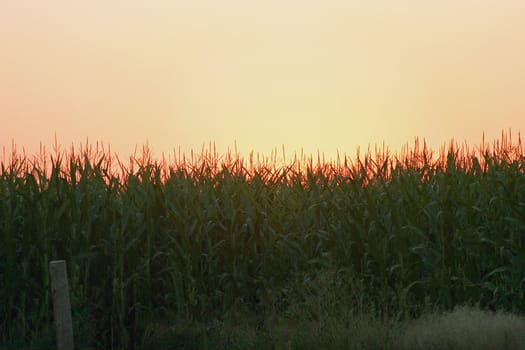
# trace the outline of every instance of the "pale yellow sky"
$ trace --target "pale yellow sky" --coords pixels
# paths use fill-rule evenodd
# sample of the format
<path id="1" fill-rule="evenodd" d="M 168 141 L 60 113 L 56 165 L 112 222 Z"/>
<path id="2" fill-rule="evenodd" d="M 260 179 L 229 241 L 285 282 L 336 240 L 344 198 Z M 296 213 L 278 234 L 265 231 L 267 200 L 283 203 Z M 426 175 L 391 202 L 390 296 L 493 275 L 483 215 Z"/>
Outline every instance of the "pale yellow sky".
<path id="1" fill-rule="evenodd" d="M 354 155 L 357 147 L 384 142 L 394 150 L 418 136 L 436 148 L 452 138 L 477 145 L 484 131 L 487 139 L 498 137 L 502 129 L 512 129 L 515 134 L 525 129 L 525 2 L 516 0 L 469 1 L 453 0 L 429 1 L 267 0 L 263 1 L 215 0 L 168 1 L 142 0 L 84 2 L 67 0 L 25 1 L 6 0 L 0 3 L 0 145 L 10 149 L 12 138 L 19 147 L 34 153 L 40 142 L 52 146 L 55 133 L 63 145 L 78 144 L 88 139 L 111 144 L 113 150 L 125 156 L 148 141 L 155 155 L 179 148 L 200 150 L 203 144 L 214 141 L 221 152 L 236 143 L 243 155 L 252 150 L 266 154 L 284 144 L 287 151 L 324 152 L 329 158 L 339 152 Z"/>

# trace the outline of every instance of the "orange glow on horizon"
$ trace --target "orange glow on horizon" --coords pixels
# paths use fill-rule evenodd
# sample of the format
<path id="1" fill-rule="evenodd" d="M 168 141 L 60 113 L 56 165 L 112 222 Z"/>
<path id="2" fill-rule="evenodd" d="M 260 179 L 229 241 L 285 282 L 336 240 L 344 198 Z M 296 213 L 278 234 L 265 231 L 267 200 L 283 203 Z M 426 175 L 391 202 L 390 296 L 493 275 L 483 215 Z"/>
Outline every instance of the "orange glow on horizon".
<path id="1" fill-rule="evenodd" d="M 376 181 L 388 181 L 396 174 L 400 174 L 407 170 L 421 176 L 421 181 L 427 181 L 430 176 L 445 171 L 452 165 L 452 171 L 458 170 L 473 174 L 487 172 L 490 166 L 512 166 L 519 172 L 523 171 L 522 165 L 524 158 L 525 143 L 518 132 L 517 139 L 509 129 L 509 133 L 501 132 L 501 138 L 490 142 L 483 139 L 482 143 L 474 147 L 466 143 L 459 143 L 453 140 L 438 151 L 429 147 L 425 140 L 415 139 L 413 145 L 406 144 L 399 153 L 392 153 L 387 146 L 368 148 L 362 153 L 358 147 L 356 156 L 342 155 L 338 154 L 336 159 L 326 159 L 324 154 L 318 152 L 317 155 L 295 154 L 289 159 L 283 146 L 280 155 L 276 148 L 269 156 L 251 152 L 246 158 L 235 149 L 222 154 L 211 143 L 199 153 L 191 151 L 187 154 L 174 152 L 172 156 L 154 157 L 147 144 L 127 159 L 123 159 L 116 153 L 112 153 L 110 147 L 98 142 L 73 145 L 69 148 L 62 147 L 56 139 L 52 151 L 47 150 L 45 146 L 41 146 L 39 153 L 33 154 L 18 152 L 14 143 L 9 155 L 4 148 L 0 161 L 1 175 L 19 181 L 31 177 L 41 186 L 51 180 L 54 174 L 60 178 L 77 183 L 81 178 L 94 176 L 103 179 L 107 186 L 113 186 L 115 179 L 119 185 L 126 186 L 131 177 L 137 177 L 141 181 L 165 182 L 174 176 L 182 175 L 191 181 L 214 182 L 223 177 L 237 177 L 250 181 L 257 178 L 270 183 L 300 184 L 305 185 L 310 181 L 330 181 L 338 184 L 352 182 L 365 186 Z"/>

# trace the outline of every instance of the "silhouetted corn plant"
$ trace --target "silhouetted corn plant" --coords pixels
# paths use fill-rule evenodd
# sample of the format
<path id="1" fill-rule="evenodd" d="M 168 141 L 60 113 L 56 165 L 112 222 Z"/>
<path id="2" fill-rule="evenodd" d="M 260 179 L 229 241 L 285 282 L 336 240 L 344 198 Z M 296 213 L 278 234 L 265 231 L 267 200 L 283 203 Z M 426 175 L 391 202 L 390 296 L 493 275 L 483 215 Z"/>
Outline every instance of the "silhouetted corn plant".
<path id="1" fill-rule="evenodd" d="M 452 143 L 435 157 L 425 144 L 416 143 L 395 156 L 383 149 L 330 163 L 305 157 L 279 167 L 273 157 L 247 161 L 230 153 L 220 157 L 213 149 L 177 158 L 171 163 L 153 160 L 146 147 L 126 164 L 102 148 L 87 145 L 79 151 L 44 153 L 33 159 L 14 153 L 0 164 L 0 337 L 3 344 L 37 345 L 36 340 L 45 336 L 52 342 L 48 265 L 52 259 L 67 259 L 76 337 L 88 347 L 124 349 L 137 347 L 147 323 L 161 319 L 206 321 L 219 318 L 240 305 L 255 312 L 278 307 L 277 298 L 282 303 L 293 303 L 286 291 L 292 277 L 302 276 L 305 290 L 315 291 L 311 278 L 327 271 L 336 271 L 334 283 L 350 293 L 360 289 L 362 298 L 381 315 L 418 315 L 429 303 L 438 309 L 451 309 L 455 304 L 472 303 L 518 311 L 525 309 L 525 190 L 524 159 L 521 140 L 513 144 L 505 134 L 500 141 L 474 150 Z M 346 284 L 353 280 L 359 287 Z"/>

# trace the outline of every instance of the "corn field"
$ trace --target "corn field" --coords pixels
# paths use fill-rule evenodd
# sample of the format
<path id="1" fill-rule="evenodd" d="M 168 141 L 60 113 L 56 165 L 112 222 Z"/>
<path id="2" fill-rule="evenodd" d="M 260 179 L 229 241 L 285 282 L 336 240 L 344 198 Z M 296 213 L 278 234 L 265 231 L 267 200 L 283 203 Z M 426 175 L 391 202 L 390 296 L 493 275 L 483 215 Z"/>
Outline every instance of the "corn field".
<path id="1" fill-rule="evenodd" d="M 159 319 L 207 321 L 218 320 L 240 305 L 256 312 L 270 305 L 278 310 L 303 299 L 289 288 L 292 280 L 310 293 L 316 293 L 315 277 L 326 272 L 325 283 L 337 285 L 342 294 L 353 296 L 340 301 L 361 303 L 377 314 L 401 318 L 415 317 L 429 307 L 446 311 L 461 303 L 525 314 L 525 158 L 521 139 L 514 141 L 505 133 L 500 140 L 474 148 L 452 142 L 437 154 L 418 142 L 395 155 L 382 148 L 329 162 L 309 157 L 295 158 L 279 165 L 274 159 L 218 154 L 210 148 L 197 155 L 180 155 L 172 161 L 154 159 L 147 149 L 126 163 L 102 148 L 91 146 L 30 156 L 13 151 L 0 165 L 0 346 L 44 347 L 53 342 L 52 300 L 50 296 L 49 261 L 65 258 L 68 267 L 76 343 L 92 349 L 137 349 L 148 325 Z"/>

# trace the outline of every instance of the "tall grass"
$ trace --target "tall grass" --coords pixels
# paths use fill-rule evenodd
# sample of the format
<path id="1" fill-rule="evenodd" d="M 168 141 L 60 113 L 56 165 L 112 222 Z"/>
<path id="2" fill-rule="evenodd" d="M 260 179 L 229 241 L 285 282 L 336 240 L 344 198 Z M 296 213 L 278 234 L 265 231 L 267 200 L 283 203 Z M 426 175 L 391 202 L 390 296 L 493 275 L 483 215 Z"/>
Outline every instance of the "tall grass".
<path id="1" fill-rule="evenodd" d="M 171 161 L 153 159 L 147 148 L 126 163 L 99 145 L 41 154 L 32 157 L 15 151 L 0 164 L 0 342 L 6 346 L 26 346 L 47 348 L 53 344 L 52 319 L 48 268 L 49 260 L 66 259 L 69 271 L 76 342 L 87 348 L 129 349 L 139 347 L 150 325 L 160 320 L 203 322 L 221 321 L 241 310 L 266 318 L 317 299 L 319 308 L 311 307 L 306 319 L 320 318 L 325 287 L 336 286 L 338 302 L 365 309 L 381 318 L 408 319 L 429 310 L 451 310 L 455 305 L 466 304 L 521 313 L 525 312 L 525 160 L 521 138 L 514 142 L 505 133 L 500 140 L 474 148 L 452 142 L 436 155 L 419 141 L 395 156 L 383 148 L 327 163 L 307 156 L 278 165 L 275 158 L 244 159 L 230 153 L 220 157 L 211 147 L 198 155 L 179 155 Z"/>

